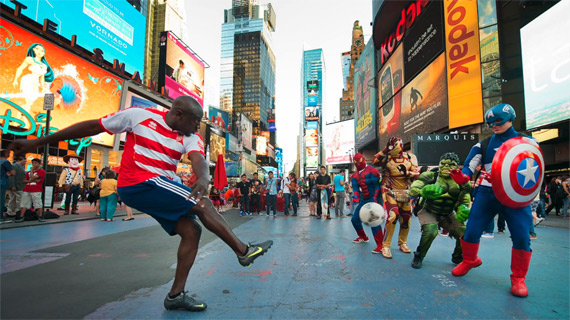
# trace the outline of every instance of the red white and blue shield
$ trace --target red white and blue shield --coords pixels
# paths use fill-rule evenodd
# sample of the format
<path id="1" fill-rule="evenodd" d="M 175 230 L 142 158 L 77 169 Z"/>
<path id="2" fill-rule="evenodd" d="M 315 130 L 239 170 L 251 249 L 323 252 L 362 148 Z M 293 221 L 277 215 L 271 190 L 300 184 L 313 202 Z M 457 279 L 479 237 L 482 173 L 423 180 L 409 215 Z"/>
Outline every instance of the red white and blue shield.
<path id="1" fill-rule="evenodd" d="M 541 187 L 544 177 L 544 159 L 540 148 L 537 143 L 526 137 L 516 137 L 509 140 L 502 144 L 495 154 L 491 170 L 492 187 L 497 199 L 504 205 L 510 208 L 522 208 L 528 206 L 535 198 Z"/>

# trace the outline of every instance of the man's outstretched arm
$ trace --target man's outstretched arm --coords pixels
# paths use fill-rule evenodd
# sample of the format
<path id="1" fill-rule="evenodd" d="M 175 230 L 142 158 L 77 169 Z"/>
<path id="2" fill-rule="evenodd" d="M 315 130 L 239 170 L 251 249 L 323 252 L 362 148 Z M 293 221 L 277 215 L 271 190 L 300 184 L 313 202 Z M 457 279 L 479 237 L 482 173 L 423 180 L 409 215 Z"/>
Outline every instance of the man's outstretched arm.
<path id="1" fill-rule="evenodd" d="M 58 131 L 53 134 L 32 140 L 20 139 L 13 141 L 8 147 L 9 150 L 13 150 L 16 155 L 24 154 L 46 144 L 52 144 L 64 140 L 81 138 L 96 135 L 105 131 L 103 129 L 99 123 L 99 119 L 89 120 L 77 123 L 64 129 Z"/>
<path id="2" fill-rule="evenodd" d="M 210 178 L 208 164 L 206 160 L 202 154 L 198 152 L 191 152 L 188 157 L 191 161 L 192 165 L 192 170 L 195 174 L 197 178 L 196 182 L 191 186 L 192 191 L 191 196 L 199 199 L 206 194 Z"/>

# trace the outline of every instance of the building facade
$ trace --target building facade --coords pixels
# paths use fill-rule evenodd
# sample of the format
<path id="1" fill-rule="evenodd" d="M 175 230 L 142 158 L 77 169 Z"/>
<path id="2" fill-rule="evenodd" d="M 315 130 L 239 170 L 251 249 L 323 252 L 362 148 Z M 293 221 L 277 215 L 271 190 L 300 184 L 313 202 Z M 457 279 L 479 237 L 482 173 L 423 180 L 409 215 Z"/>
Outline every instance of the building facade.
<path id="1" fill-rule="evenodd" d="M 365 45 L 363 31 L 359 21 L 355 21 L 353 26 L 352 35 L 350 57 L 350 63 L 348 67 L 348 74 L 344 76 L 344 67 L 343 70 L 343 79 L 345 85 L 339 103 L 339 115 L 340 121 L 354 119 L 354 67 L 356 62 L 360 57 Z"/>

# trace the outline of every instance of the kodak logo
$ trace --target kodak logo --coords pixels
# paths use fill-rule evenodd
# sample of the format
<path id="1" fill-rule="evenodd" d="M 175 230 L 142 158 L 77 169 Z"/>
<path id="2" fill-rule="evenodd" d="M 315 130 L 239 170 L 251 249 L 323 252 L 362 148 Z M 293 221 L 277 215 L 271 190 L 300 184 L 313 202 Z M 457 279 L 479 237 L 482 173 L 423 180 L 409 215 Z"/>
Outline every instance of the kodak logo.
<path id="1" fill-rule="evenodd" d="M 469 75 L 469 68 L 467 64 L 472 61 L 476 60 L 475 54 L 470 53 L 468 40 L 475 35 L 475 30 L 468 30 L 468 28 L 464 22 L 467 12 L 466 8 L 462 5 L 462 1 L 457 0 L 453 0 L 445 7 L 447 24 L 450 29 L 447 34 L 448 44 L 451 44 L 451 48 L 447 48 L 449 53 L 448 57 L 450 61 L 449 65 L 451 70 L 450 78 L 453 79 L 458 73 L 462 72 Z"/>

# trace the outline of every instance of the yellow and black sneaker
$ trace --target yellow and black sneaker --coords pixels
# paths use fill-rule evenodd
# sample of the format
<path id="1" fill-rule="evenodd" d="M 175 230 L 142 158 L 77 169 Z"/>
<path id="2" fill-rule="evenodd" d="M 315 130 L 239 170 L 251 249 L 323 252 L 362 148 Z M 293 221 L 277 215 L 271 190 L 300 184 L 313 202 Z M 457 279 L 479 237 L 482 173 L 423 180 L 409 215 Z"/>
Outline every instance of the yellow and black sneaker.
<path id="1" fill-rule="evenodd" d="M 205 302 L 197 300 L 190 296 L 187 291 L 185 291 L 172 298 L 167 294 L 167 295 L 164 301 L 164 307 L 168 310 L 182 309 L 190 311 L 203 311 L 207 309 L 207 306 Z"/>
<path id="2" fill-rule="evenodd" d="M 247 252 L 244 256 L 238 256 L 239 263 L 243 266 L 249 266 L 253 263 L 255 259 L 261 256 L 272 246 L 273 242 L 272 239 L 258 244 L 249 243 L 248 247 Z"/>

